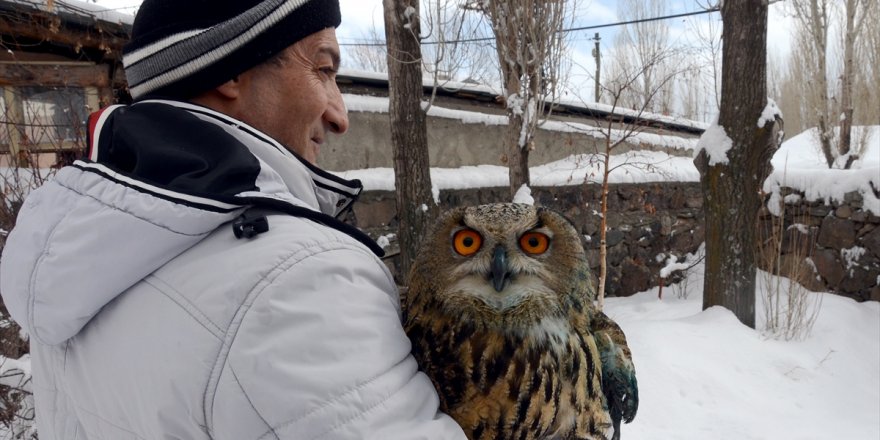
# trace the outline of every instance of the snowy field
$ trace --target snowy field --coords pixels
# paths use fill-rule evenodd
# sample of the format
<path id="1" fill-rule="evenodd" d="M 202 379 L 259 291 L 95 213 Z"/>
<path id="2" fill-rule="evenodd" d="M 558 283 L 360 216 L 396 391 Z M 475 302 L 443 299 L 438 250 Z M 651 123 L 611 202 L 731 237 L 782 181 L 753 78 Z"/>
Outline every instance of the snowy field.
<path id="1" fill-rule="evenodd" d="M 659 300 L 657 288 L 626 298 L 606 298 L 606 312 L 624 328 L 633 354 L 640 390 L 640 405 L 636 420 L 622 428 L 624 440 L 824 440 L 829 439 L 880 440 L 880 302 L 860 302 L 824 293 L 819 314 L 811 335 L 801 342 L 782 342 L 765 337 L 760 330 L 763 320 L 762 300 L 758 300 L 758 330 L 753 330 L 739 323 L 732 313 L 719 307 L 701 311 L 702 274 L 699 266 L 691 271 L 686 283 L 665 288 Z M 10 361 L 3 370 L 13 366 L 29 368 L 28 362 Z M 766 291 L 759 275 L 760 295 Z M 9 438 L 0 429 L 0 439 Z"/>
<path id="2" fill-rule="evenodd" d="M 637 417 L 631 424 L 623 426 L 623 440 L 674 440 L 812 440 L 827 439 L 880 440 L 880 302 L 858 303 L 850 299 L 823 293 L 821 307 L 811 335 L 800 342 L 782 342 L 763 335 L 764 311 L 760 297 L 757 301 L 757 331 L 742 325 L 729 310 L 717 307 L 702 311 L 702 276 L 698 267 L 684 286 L 666 287 L 660 300 L 657 288 L 626 298 L 607 298 L 606 311 L 624 330 L 633 353 L 640 390 L 640 405 Z M 766 295 L 767 287 L 759 275 L 759 295 Z"/>

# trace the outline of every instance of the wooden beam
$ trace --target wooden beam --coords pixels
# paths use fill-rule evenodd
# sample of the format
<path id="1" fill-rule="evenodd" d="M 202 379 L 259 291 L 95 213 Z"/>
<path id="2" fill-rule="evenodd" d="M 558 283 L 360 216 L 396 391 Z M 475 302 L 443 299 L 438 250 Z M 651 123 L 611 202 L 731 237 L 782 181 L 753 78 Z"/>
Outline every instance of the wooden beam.
<path id="1" fill-rule="evenodd" d="M 96 49 L 104 52 L 106 57 L 114 59 L 120 59 L 123 45 L 128 41 L 128 37 L 119 35 L 97 24 L 94 29 L 78 29 L 63 25 L 57 16 L 40 16 L 34 13 L 30 19 L 22 18 L 14 18 L 0 15 L 0 34 L 17 38 L 24 38 L 53 43 L 70 47 L 75 53 L 83 48 Z"/>
<path id="2" fill-rule="evenodd" d="M 109 67 L 105 65 L 65 65 L 10 63 L 0 63 L 0 86 L 36 86 L 59 87 L 95 87 L 100 88 L 111 87 L 111 82 L 109 76 Z"/>

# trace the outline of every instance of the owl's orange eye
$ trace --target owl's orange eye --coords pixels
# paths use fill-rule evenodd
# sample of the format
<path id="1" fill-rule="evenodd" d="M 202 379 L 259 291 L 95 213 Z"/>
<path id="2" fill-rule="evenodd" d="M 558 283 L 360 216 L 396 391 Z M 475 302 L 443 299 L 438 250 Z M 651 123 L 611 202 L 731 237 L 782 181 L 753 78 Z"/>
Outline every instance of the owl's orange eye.
<path id="1" fill-rule="evenodd" d="M 549 247 L 550 239 L 547 235 L 539 232 L 528 232 L 520 237 L 520 247 L 527 253 L 534 255 L 539 255 L 545 253 Z"/>
<path id="2" fill-rule="evenodd" d="M 469 229 L 464 229 L 455 233 L 453 240 L 453 247 L 457 253 L 463 256 L 469 256 L 475 254 L 480 248 L 482 244 L 482 237 L 476 231 Z"/>

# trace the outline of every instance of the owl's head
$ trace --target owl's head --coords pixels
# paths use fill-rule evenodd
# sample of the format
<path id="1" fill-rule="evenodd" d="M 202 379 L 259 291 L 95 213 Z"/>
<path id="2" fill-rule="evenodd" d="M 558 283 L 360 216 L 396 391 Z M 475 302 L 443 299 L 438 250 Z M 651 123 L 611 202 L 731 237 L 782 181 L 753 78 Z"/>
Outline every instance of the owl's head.
<path id="1" fill-rule="evenodd" d="M 564 316 L 571 307 L 582 307 L 592 294 L 591 279 L 579 235 L 570 222 L 560 215 L 550 210 L 523 204 L 504 203 L 454 209 L 444 214 L 438 221 L 431 235 L 427 236 L 410 274 L 409 291 L 405 298 L 404 308 L 419 314 L 418 307 L 438 307 L 448 314 L 488 325 L 529 326 L 545 317 Z"/>

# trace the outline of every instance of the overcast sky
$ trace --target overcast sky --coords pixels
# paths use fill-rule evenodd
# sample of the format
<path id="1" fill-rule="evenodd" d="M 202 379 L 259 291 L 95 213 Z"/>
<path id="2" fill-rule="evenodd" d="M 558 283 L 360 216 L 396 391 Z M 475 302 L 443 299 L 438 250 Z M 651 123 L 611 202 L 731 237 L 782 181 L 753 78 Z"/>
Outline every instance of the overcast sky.
<path id="1" fill-rule="evenodd" d="M 371 26 L 376 26 L 382 34 L 382 0 L 340 0 L 343 22 L 337 32 L 341 43 L 352 42 L 362 36 Z M 580 8 L 575 14 L 575 27 L 586 26 L 618 22 L 616 7 L 617 2 L 613 0 L 582 0 Z M 781 55 L 787 54 L 790 40 L 791 18 L 782 15 L 782 3 L 776 3 L 771 8 L 768 33 L 768 42 L 772 51 L 777 51 Z M 668 20 L 673 35 L 681 35 L 696 23 L 707 20 L 720 20 L 719 14 L 715 13 L 685 18 Z M 706 4 L 706 0 L 677 0 L 670 2 L 670 14 L 674 14 L 701 10 L 700 3 Z M 97 4 L 111 8 L 123 8 L 118 11 L 134 13 L 141 0 L 97 0 Z M 603 46 L 612 44 L 615 28 L 604 28 L 599 31 L 603 40 Z M 584 31 L 575 36 L 576 40 L 588 40 L 597 31 Z"/>
<path id="2" fill-rule="evenodd" d="M 600 33 L 603 56 L 607 55 L 614 43 L 614 37 L 620 27 L 608 27 L 595 30 L 579 31 L 569 36 L 572 42 L 569 52 L 572 63 L 571 78 L 574 95 L 584 99 L 592 98 L 592 84 L 595 67 L 594 60 L 591 54 L 594 44 L 591 40 L 596 32 Z M 382 0 L 340 0 L 343 20 L 337 31 L 338 39 L 341 44 L 361 42 L 371 28 L 375 26 L 379 35 L 384 36 Z M 784 63 L 789 50 L 793 19 L 783 14 L 783 2 L 777 2 L 771 6 L 768 33 L 768 44 L 770 53 L 776 55 L 778 60 Z M 578 10 L 574 12 L 574 27 L 593 26 L 623 21 L 617 15 L 617 0 L 580 0 Z M 673 46 L 685 45 L 690 41 L 693 45 L 694 37 L 693 28 L 707 26 L 710 21 L 720 22 L 721 18 L 719 12 L 674 19 L 670 19 L 666 21 L 670 28 L 670 39 Z M 669 0 L 668 14 L 672 15 L 702 10 L 707 0 Z M 96 4 L 122 12 L 134 13 L 142 0 L 97 0 Z M 343 67 L 347 66 L 343 59 Z"/>

